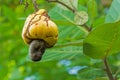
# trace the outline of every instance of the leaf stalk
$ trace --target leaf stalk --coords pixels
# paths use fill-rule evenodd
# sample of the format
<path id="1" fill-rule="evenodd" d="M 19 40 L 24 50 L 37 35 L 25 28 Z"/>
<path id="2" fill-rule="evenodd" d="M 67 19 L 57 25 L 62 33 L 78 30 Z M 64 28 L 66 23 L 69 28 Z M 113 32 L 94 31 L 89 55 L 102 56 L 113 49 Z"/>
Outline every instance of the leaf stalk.
<path id="1" fill-rule="evenodd" d="M 109 66 L 107 59 L 107 58 L 106 56 L 103 60 L 103 62 L 105 66 L 105 70 L 108 76 L 109 80 L 117 80 L 113 77 L 111 69 Z"/>

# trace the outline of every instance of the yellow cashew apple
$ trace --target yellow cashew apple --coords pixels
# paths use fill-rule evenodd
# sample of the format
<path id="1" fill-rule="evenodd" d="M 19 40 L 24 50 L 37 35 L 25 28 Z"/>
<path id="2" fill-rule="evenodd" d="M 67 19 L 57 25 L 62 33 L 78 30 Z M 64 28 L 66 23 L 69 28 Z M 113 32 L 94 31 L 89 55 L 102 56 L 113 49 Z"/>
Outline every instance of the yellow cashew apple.
<path id="1" fill-rule="evenodd" d="M 58 38 L 58 32 L 57 25 L 51 20 L 50 19 L 50 18 L 47 13 L 45 9 L 41 9 L 36 12 L 28 16 L 25 22 L 22 33 L 22 37 L 26 44 L 27 42 L 28 46 L 30 44 L 32 40 L 40 39 L 45 41 L 46 47 L 51 47 L 57 42 Z"/>
<path id="2" fill-rule="evenodd" d="M 31 57 L 31 58 L 33 61 L 37 61 L 41 60 L 43 54 L 46 48 L 50 48 L 50 47 L 54 46 L 58 39 L 58 29 L 56 24 L 52 21 L 48 15 L 46 10 L 45 9 L 41 9 L 28 16 L 25 22 L 22 32 L 22 37 L 25 43 L 26 43 L 30 46 L 29 49 L 29 53 Z"/>

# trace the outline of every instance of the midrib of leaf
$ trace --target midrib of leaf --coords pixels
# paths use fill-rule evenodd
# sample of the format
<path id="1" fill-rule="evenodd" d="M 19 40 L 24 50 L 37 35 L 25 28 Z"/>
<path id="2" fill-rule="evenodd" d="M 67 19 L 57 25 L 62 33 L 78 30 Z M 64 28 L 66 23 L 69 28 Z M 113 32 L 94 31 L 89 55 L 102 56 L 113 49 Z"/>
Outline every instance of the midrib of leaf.
<path id="1" fill-rule="evenodd" d="M 114 33 L 113 37 L 109 46 L 107 50 L 106 51 L 106 56 L 107 56 L 112 48 L 113 45 L 116 37 L 117 37 L 118 32 L 119 33 L 118 29 L 116 28 L 117 31 Z"/>
<path id="2" fill-rule="evenodd" d="M 41 61 L 43 62 L 53 60 L 57 60 L 65 57 L 70 56 L 69 59 L 75 57 L 73 56 L 79 55 L 77 54 L 81 52 L 79 51 L 75 50 L 77 51 L 71 51 L 73 52 L 69 51 L 50 51 L 50 53 L 46 55 L 43 55 L 46 57 Z M 66 52 L 67 52 L 67 53 L 66 54 Z M 69 55 L 69 53 L 70 53 L 70 54 Z M 63 55 L 64 55 L 64 56 L 63 57 Z"/>
<path id="3" fill-rule="evenodd" d="M 68 21 L 73 24 L 76 25 L 75 23 L 66 16 L 65 15 L 60 13 L 56 11 L 55 12 L 57 13 L 67 20 Z"/>
<path id="4" fill-rule="evenodd" d="M 50 51 L 52 52 L 61 53 L 65 53 L 66 54 L 70 52 L 74 52 L 77 53 L 81 51 L 76 50 L 64 51 L 60 50 L 62 51 Z"/>
<path id="5" fill-rule="evenodd" d="M 82 46 L 83 45 L 83 41 L 78 41 L 74 42 L 69 42 L 67 43 L 54 46 L 54 48 L 59 48 L 69 46 Z"/>

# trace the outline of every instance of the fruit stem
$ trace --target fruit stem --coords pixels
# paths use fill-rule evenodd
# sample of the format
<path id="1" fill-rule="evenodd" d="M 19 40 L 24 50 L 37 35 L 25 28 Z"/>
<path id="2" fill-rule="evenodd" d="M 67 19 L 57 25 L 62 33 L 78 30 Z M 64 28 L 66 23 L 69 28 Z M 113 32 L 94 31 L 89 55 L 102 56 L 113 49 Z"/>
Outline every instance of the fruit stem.
<path id="1" fill-rule="evenodd" d="M 103 60 L 105 66 L 105 70 L 108 76 L 109 80 L 115 80 L 115 79 L 112 74 L 112 72 L 108 64 L 107 58 L 106 56 Z"/>
<path id="2" fill-rule="evenodd" d="M 39 10 L 38 5 L 36 1 L 37 0 L 32 0 L 35 11 L 38 11 Z"/>

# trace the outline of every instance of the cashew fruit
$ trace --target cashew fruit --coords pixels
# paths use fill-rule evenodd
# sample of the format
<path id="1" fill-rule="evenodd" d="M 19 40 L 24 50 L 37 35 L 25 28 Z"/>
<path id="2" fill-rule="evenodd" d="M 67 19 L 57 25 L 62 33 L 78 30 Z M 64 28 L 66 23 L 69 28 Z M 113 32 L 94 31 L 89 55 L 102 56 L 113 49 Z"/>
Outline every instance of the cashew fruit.
<path id="1" fill-rule="evenodd" d="M 58 30 L 57 26 L 50 18 L 47 13 L 45 9 L 40 9 L 40 10 L 28 16 L 25 22 L 22 33 L 22 37 L 26 44 L 27 42 L 28 46 L 30 44 L 32 40 L 39 39 L 44 40 L 46 44 L 46 47 L 50 47 L 55 46 L 53 45 L 57 42 L 58 38 Z"/>
<path id="2" fill-rule="evenodd" d="M 33 46 L 32 42 L 33 42 L 35 43 L 34 39 L 35 40 L 37 40 L 36 43 L 37 43 L 37 41 L 40 43 L 44 43 L 44 45 L 39 46 L 39 47 L 38 50 L 37 50 L 35 46 L 36 46 L 35 44 L 34 47 L 32 47 L 29 49 L 31 50 L 31 48 L 34 48 L 38 51 L 40 52 L 41 50 L 39 48 L 41 48 L 46 47 L 43 49 L 47 48 L 51 48 L 50 47 L 54 46 L 58 39 L 58 29 L 56 24 L 52 21 L 48 15 L 46 10 L 45 9 L 41 9 L 36 12 L 33 12 L 35 13 L 29 15 L 26 20 L 22 31 L 22 37 L 25 43 L 29 45 L 30 46 Z M 29 54 L 34 54 L 38 55 L 40 54 L 34 53 L 32 53 L 34 51 L 30 51 L 28 52 L 32 52 Z M 35 58 L 36 58 L 34 55 L 34 58 L 32 56 L 33 60 L 37 60 L 36 61 L 40 59 L 38 57 L 38 59 L 33 59 Z M 42 55 L 44 52 L 43 50 Z"/>

